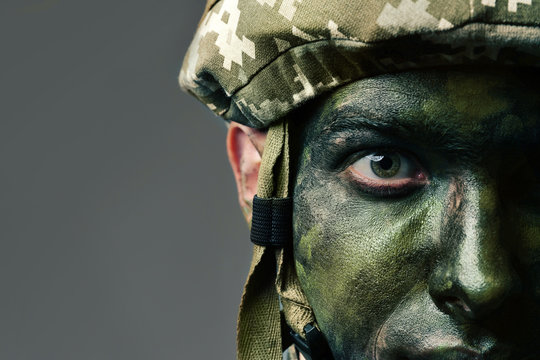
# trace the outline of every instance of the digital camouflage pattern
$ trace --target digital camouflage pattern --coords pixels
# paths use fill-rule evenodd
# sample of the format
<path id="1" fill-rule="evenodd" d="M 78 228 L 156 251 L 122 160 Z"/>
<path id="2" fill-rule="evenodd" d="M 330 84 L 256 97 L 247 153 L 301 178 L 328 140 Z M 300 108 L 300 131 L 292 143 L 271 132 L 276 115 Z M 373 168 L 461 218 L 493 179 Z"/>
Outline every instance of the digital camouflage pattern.
<path id="1" fill-rule="evenodd" d="M 183 65 L 179 78 L 182 88 L 197 97 L 219 116 L 257 128 L 264 128 L 306 102 L 327 91 L 359 79 L 379 74 L 430 67 L 440 67 L 474 63 L 534 66 L 540 65 L 540 48 L 537 43 L 540 36 L 540 2 L 536 0 L 372 0 L 346 1 L 309 0 L 210 0 Z"/>

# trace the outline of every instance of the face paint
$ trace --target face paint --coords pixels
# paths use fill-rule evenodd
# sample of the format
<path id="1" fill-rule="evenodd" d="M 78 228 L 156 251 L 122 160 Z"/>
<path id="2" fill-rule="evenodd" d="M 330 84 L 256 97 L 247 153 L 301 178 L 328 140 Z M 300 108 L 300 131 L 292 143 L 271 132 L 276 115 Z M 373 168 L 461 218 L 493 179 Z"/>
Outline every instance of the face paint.
<path id="1" fill-rule="evenodd" d="M 396 74 L 359 81 L 337 91 L 316 105 L 303 131 L 294 196 L 294 247 L 297 275 L 336 359 L 477 359 L 508 359 L 537 358 L 540 351 L 540 197 L 539 91 L 519 75 L 447 71 Z"/>

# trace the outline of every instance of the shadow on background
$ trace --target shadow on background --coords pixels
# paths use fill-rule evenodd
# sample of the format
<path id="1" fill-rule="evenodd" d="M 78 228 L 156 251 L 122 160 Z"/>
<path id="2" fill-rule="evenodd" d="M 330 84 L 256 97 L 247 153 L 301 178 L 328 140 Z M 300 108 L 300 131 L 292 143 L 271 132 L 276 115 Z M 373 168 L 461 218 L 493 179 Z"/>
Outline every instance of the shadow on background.
<path id="1" fill-rule="evenodd" d="M 234 359 L 236 314 L 251 252 L 247 230 L 236 202 L 235 186 L 225 156 L 225 126 L 204 107 L 178 89 L 177 73 L 204 6 L 204 1 L 151 1 L 12 0 L 0 4 L 1 65 L 0 70 L 1 121 L 0 138 L 1 191 L 0 210 L 0 359 Z"/>

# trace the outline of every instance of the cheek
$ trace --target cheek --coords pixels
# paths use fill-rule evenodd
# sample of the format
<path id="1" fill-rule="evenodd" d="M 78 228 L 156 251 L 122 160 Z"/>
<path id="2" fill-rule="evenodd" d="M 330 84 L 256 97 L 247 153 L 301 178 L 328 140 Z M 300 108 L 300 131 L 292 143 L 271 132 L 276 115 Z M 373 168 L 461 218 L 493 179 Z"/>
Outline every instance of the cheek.
<path id="1" fill-rule="evenodd" d="M 351 354 L 364 352 L 384 321 L 407 293 L 418 284 L 426 281 L 427 260 L 432 251 L 434 226 L 430 225 L 437 221 L 433 216 L 436 205 L 428 200 L 422 201 L 403 201 L 393 202 L 362 199 L 355 189 L 350 189 L 338 180 L 315 181 L 309 186 L 300 186 L 295 193 L 295 255 L 297 272 L 302 286 L 315 313 L 318 322 L 335 352 Z"/>
<path id="2" fill-rule="evenodd" d="M 521 279 L 524 284 L 524 289 L 530 289 L 531 294 L 538 304 L 540 301 L 540 217 L 536 214 L 527 214 L 516 212 L 507 222 L 514 225 L 511 234 L 519 234 L 512 236 L 506 236 L 510 241 L 508 247 L 512 249 L 517 259 L 517 263 L 521 264 L 519 271 L 521 272 Z M 514 241 L 517 237 L 521 241 Z"/>

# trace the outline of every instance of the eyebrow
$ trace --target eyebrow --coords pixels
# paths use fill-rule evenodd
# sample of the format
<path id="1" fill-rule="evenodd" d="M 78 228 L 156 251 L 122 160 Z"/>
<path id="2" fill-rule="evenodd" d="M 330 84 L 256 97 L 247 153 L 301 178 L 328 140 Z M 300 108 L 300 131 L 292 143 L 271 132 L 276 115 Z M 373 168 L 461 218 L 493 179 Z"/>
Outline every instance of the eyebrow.
<path id="1" fill-rule="evenodd" d="M 416 121 L 408 121 L 393 116 L 383 117 L 379 115 L 369 116 L 365 116 L 357 114 L 345 115 L 341 114 L 332 116 L 330 122 L 321 131 L 321 135 L 328 136 L 346 133 L 370 130 L 377 132 L 384 136 L 396 138 L 407 143 L 422 143 L 424 147 L 428 147 L 433 150 L 446 154 L 464 156 L 468 158 L 477 157 L 486 150 L 487 145 L 485 139 L 478 138 L 476 142 L 472 141 L 472 136 L 465 139 L 457 134 L 450 128 L 434 121 L 428 123 L 422 120 Z"/>
<path id="2" fill-rule="evenodd" d="M 326 134 L 354 130 L 361 128 L 367 128 L 375 130 L 387 132 L 388 131 L 395 131 L 399 128 L 402 132 L 409 130 L 401 124 L 401 122 L 393 118 L 381 119 L 375 119 L 366 117 L 359 115 L 334 115 L 332 119 L 320 132 Z"/>

